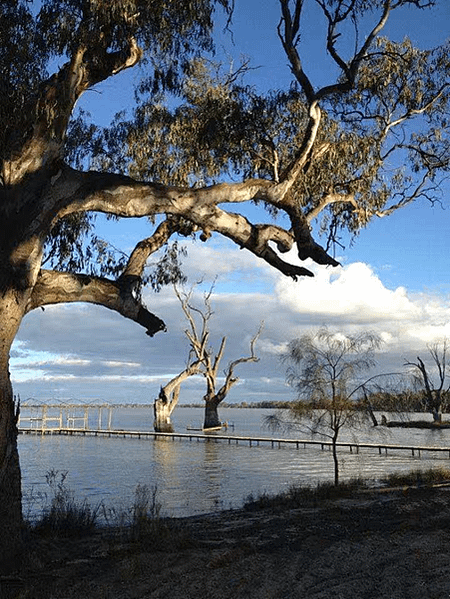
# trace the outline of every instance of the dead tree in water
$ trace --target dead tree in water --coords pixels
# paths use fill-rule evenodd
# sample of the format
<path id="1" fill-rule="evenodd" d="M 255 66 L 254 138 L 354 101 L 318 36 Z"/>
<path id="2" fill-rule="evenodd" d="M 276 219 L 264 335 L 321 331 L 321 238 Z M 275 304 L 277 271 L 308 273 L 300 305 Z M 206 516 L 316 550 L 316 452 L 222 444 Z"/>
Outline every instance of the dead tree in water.
<path id="1" fill-rule="evenodd" d="M 447 369 L 448 365 L 448 357 L 447 353 L 449 348 L 448 340 L 444 339 L 443 341 L 427 346 L 431 357 L 432 364 L 429 368 L 418 355 L 417 362 L 405 362 L 405 366 L 410 366 L 416 368 L 415 378 L 419 384 L 423 387 L 424 393 L 424 397 L 423 401 L 425 409 L 433 415 L 434 422 L 440 422 L 442 419 L 442 413 L 448 405 L 448 401 L 450 390 L 450 382 Z M 437 377 L 433 377 L 431 373 L 434 370 Z"/>
<path id="2" fill-rule="evenodd" d="M 161 387 L 159 395 L 154 404 L 154 429 L 158 432 L 173 432 L 173 426 L 171 422 L 171 415 L 179 400 L 180 388 L 183 381 L 199 372 L 201 364 L 201 362 L 197 360 L 188 364 L 184 370 L 172 379 L 165 385 Z"/>
<path id="3" fill-rule="evenodd" d="M 212 428 L 222 425 L 218 415 L 218 407 L 228 394 L 233 385 L 240 380 L 235 374 L 235 369 L 239 364 L 259 361 L 255 354 L 255 344 L 262 331 L 262 325 L 250 341 L 250 355 L 231 361 L 223 372 L 226 379 L 218 389 L 218 378 L 220 365 L 225 351 L 227 336 L 222 337 L 217 354 L 209 343 L 209 323 L 213 313 L 211 305 L 211 298 L 213 287 L 212 285 L 209 292 L 205 294 L 203 310 L 193 305 L 192 301 L 193 289 L 188 293 L 181 294 L 176 288 L 177 297 L 180 301 L 184 314 L 189 324 L 189 328 L 185 332 L 190 344 L 190 353 L 200 365 L 198 371 L 205 377 L 207 389 L 204 396 L 205 406 L 204 428 Z M 197 315 L 198 324 L 194 315 Z"/>

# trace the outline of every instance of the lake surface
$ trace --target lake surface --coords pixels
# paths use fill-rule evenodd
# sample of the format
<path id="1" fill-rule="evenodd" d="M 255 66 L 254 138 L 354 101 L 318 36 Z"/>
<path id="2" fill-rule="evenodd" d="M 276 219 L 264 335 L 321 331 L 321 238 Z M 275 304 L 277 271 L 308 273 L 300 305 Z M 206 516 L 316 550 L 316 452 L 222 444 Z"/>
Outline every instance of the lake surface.
<path id="1" fill-rule="evenodd" d="M 157 500 L 161 505 L 163 514 L 178 517 L 239 507 L 248 496 L 263 493 L 273 494 L 287 489 L 292 485 L 311 485 L 334 478 L 331 452 L 315 446 L 297 449 L 293 446 L 272 447 L 268 444 L 251 447 L 247 444 L 229 444 L 223 441 L 203 441 L 173 440 L 169 438 L 143 439 L 47 435 L 43 436 L 19 435 L 19 450 L 22 468 L 25 516 L 40 510 L 50 491 L 45 477 L 49 471 L 68 472 L 66 483 L 80 501 L 86 498 L 93 507 L 100 502 L 120 509 L 131 506 L 137 485 L 147 485 L 150 489 L 157 487 Z M 339 449 L 341 480 L 359 476 L 377 479 L 387 473 L 442 466 L 450 467 L 450 460 L 446 452 L 413 457 L 409 452 L 392 452 L 380 455 L 378 450 L 361 450 L 359 454 Z M 450 447 L 450 430 L 391 429 L 367 426 L 357 430 L 342 430 L 339 441 L 397 444 L 401 445 Z M 271 431 L 264 425 L 264 418 L 274 411 L 267 409 L 224 408 L 220 412 L 221 419 L 235 425 L 226 434 L 241 436 L 311 439 L 307 434 L 296 431 Z M 113 412 L 112 429 L 153 430 L 153 410 L 148 408 L 119 408 Z M 173 422 L 177 432 L 185 432 L 188 426 L 201 426 L 203 414 L 202 408 L 179 408 L 174 413 Z"/>

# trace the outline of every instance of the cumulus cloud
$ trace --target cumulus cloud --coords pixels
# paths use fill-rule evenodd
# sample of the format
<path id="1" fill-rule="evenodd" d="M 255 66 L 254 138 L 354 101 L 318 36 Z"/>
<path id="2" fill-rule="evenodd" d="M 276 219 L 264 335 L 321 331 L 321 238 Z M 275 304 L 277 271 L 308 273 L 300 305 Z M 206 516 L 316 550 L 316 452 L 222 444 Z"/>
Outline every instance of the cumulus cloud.
<path id="1" fill-rule="evenodd" d="M 394 313 L 399 320 L 404 320 L 419 317 L 421 309 L 408 298 L 406 289 L 402 287 L 393 290 L 387 289 L 368 264 L 357 262 L 344 267 L 332 268 L 319 268 L 311 264 L 309 268 L 315 271 L 315 277 L 302 279 L 294 286 L 289 280 L 280 278 L 276 285 L 276 292 L 282 305 L 287 307 L 296 312 L 302 313 L 306 312 L 333 318 L 344 317 L 358 323 L 386 320 L 390 320 Z"/>
<path id="2" fill-rule="evenodd" d="M 281 356 L 287 351 L 288 341 L 283 342 L 279 343 L 274 343 L 271 339 L 263 338 L 258 344 L 260 351 L 267 354 L 271 354 L 277 356 Z"/>

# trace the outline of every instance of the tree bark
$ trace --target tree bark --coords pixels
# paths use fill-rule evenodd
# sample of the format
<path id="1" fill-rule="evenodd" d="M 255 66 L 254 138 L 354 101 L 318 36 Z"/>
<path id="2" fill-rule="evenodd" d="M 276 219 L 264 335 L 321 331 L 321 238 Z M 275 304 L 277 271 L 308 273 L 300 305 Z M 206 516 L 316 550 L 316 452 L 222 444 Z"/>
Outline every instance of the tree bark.
<path id="1" fill-rule="evenodd" d="M 203 429 L 218 427 L 220 427 L 222 424 L 219 418 L 218 411 L 218 406 L 220 402 L 215 394 L 213 397 L 206 396 L 204 397 L 205 403 L 205 413 Z"/>
<path id="2" fill-rule="evenodd" d="M 160 395 L 154 402 L 154 428 L 155 432 L 167 432 L 171 433 L 174 432 L 174 428 L 171 422 L 171 415 L 173 408 L 170 403 L 165 397 L 161 397 L 161 392 Z"/>
<path id="3" fill-rule="evenodd" d="M 22 505 L 21 476 L 17 440 L 18 433 L 17 424 L 19 413 L 19 406 L 15 404 L 9 369 L 9 351 L 22 317 L 20 303 L 15 293 L 10 292 L 0 295 L 0 528 L 1 532 L 0 555 L 0 574 L 7 574 L 17 569 L 20 565 L 22 549 L 21 531 L 22 527 Z"/>

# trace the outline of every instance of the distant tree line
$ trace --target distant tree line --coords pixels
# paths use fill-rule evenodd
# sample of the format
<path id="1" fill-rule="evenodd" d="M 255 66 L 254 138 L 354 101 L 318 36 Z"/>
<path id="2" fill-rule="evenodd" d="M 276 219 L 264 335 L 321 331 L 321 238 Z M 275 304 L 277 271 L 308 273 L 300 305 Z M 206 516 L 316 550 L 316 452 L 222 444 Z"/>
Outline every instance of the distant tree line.
<path id="1" fill-rule="evenodd" d="M 266 401 L 254 402 L 250 402 L 242 401 L 238 403 L 232 403 L 228 402 L 222 403 L 222 408 L 231 408 L 254 409 L 289 409 L 292 405 L 293 401 L 265 400 Z M 204 403 L 187 403 L 179 404 L 179 407 L 190 408 L 204 408 Z"/>
<path id="2" fill-rule="evenodd" d="M 398 392 L 392 391 L 382 391 L 373 393 L 369 396 L 373 411 L 379 412 L 383 411 L 388 412 L 404 413 L 408 412 L 415 413 L 422 413 L 431 412 L 428 407 L 426 393 L 422 390 L 407 389 Z M 360 407 L 366 409 L 362 406 Z"/>

